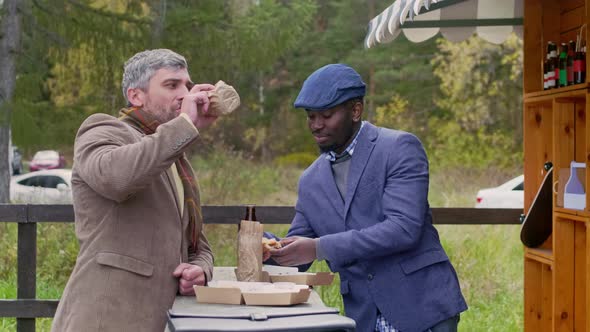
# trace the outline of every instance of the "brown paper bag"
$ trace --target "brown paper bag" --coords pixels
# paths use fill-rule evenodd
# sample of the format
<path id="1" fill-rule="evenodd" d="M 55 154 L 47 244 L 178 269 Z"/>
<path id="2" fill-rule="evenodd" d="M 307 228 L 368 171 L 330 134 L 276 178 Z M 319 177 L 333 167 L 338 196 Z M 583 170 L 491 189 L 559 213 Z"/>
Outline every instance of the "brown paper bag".
<path id="1" fill-rule="evenodd" d="M 263 226 L 259 222 L 242 220 L 240 224 L 240 230 L 238 234 L 238 264 L 236 272 L 236 277 L 238 281 L 245 281 L 256 282 L 261 281 L 262 263 L 262 246 L 261 244 L 263 232 Z"/>
<path id="2" fill-rule="evenodd" d="M 217 116 L 230 114 L 239 107 L 240 103 L 240 98 L 238 94 L 235 89 L 231 86 L 220 80 L 215 85 L 215 89 L 207 92 L 210 100 L 209 109 L 209 114 Z"/>

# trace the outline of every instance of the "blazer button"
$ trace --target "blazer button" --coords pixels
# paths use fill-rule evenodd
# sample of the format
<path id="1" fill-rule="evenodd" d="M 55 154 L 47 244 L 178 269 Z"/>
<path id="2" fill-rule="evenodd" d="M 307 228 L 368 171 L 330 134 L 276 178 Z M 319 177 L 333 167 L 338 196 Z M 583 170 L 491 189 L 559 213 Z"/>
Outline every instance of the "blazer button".
<path id="1" fill-rule="evenodd" d="M 369 281 L 373 280 L 374 277 L 373 274 L 368 274 L 368 277 L 367 277 Z"/>

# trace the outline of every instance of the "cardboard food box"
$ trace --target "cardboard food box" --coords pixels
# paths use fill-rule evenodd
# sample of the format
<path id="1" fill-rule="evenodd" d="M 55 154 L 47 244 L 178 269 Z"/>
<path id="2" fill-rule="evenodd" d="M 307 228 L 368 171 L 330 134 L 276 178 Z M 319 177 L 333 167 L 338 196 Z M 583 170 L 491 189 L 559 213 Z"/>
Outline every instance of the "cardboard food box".
<path id="1" fill-rule="evenodd" d="M 208 286 L 194 286 L 196 298 L 197 302 L 204 303 L 229 304 L 263 305 L 268 306 L 281 306 L 292 305 L 306 302 L 309 298 L 311 291 L 308 286 L 301 285 L 297 285 L 293 283 L 284 283 L 250 282 L 226 281 L 211 281 Z"/>
<path id="2" fill-rule="evenodd" d="M 255 292 L 249 293 L 246 292 L 242 293 L 244 300 L 247 305 L 279 306 L 285 306 L 307 302 L 312 291 L 308 288 L 304 289 L 302 287 L 298 292 L 264 293 L 259 293 Z"/>
<path id="3" fill-rule="evenodd" d="M 320 272 L 314 273 L 300 272 L 290 274 L 287 273 L 283 274 L 270 274 L 270 279 L 272 283 L 281 282 L 290 282 L 301 285 L 317 286 L 324 285 L 329 285 L 333 282 L 334 278 L 334 274 L 329 272 Z"/>
<path id="4" fill-rule="evenodd" d="M 326 285 L 330 285 L 334 279 L 334 274 L 330 272 L 319 272 L 315 273 L 305 272 L 299 272 L 297 268 L 293 267 L 276 267 L 268 265 L 263 266 L 263 272 L 267 272 L 271 282 L 275 283 L 280 282 L 290 282 L 301 285 L 315 286 Z"/>
<path id="5" fill-rule="evenodd" d="M 194 288 L 197 302 L 204 303 L 227 304 L 244 304 L 244 300 L 240 289 L 233 287 L 221 287 L 199 286 L 194 285 Z"/>

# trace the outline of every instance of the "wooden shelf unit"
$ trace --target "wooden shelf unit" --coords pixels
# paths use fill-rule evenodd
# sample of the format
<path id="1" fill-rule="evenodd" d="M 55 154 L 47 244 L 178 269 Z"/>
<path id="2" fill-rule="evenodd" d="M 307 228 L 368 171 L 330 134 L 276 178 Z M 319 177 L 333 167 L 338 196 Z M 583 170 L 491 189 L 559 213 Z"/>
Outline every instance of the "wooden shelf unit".
<path id="1" fill-rule="evenodd" d="M 523 121 L 524 143 L 525 209 L 527 213 L 546 173 L 543 166 L 547 162 L 553 162 L 553 183 L 559 180 L 559 169 L 568 168 L 572 160 L 587 163 L 585 186 L 590 189 L 590 121 L 586 121 L 586 111 L 590 105 L 590 81 L 587 76 L 585 83 L 543 91 L 543 63 L 545 59 L 547 42 L 552 41 L 558 44 L 575 40 L 580 26 L 590 22 L 590 0 L 524 0 L 524 90 Z M 590 224 L 590 195 L 586 195 L 586 209 L 581 211 L 557 207 L 557 197 L 554 193 L 552 215 L 553 231 L 549 239 L 538 248 L 525 248 L 524 259 L 524 316 L 525 331 L 535 332 L 544 331 L 559 332 L 563 331 L 590 332 L 590 271 L 590 234 L 587 230 Z M 590 73 L 590 60 L 586 57 L 586 74 Z"/>
<path id="2" fill-rule="evenodd" d="M 525 257 L 528 259 L 547 265 L 552 266 L 553 264 L 553 253 L 551 249 L 526 248 L 525 249 Z"/>

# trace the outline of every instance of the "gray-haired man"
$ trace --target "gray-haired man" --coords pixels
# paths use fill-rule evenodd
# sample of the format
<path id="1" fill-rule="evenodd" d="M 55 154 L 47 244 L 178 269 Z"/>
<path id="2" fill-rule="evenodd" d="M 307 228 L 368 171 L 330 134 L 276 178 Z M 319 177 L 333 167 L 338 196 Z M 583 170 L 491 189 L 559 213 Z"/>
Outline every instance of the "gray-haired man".
<path id="1" fill-rule="evenodd" d="M 198 183 L 183 152 L 199 138 L 199 130 L 210 126 L 218 118 L 208 114 L 210 84 L 195 85 L 191 82 L 184 57 L 164 48 L 137 53 L 126 62 L 122 85 L 128 107 L 121 110 L 119 118 L 104 114 L 94 114 L 84 121 L 76 135 L 72 179 L 76 234 L 81 245 L 76 264 L 59 304 L 53 324 L 53 331 L 164 331 L 167 311 L 171 306 L 177 293 L 188 295 L 193 293 L 193 285 L 204 285 L 212 277 L 213 255 L 203 232 Z"/>

